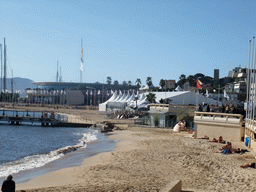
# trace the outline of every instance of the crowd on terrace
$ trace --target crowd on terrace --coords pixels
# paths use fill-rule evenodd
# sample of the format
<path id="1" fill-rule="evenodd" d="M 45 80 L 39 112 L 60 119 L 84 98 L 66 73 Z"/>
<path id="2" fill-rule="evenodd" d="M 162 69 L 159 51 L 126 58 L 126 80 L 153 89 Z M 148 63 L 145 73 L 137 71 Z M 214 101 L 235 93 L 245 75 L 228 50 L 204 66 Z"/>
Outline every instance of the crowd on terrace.
<path id="1" fill-rule="evenodd" d="M 208 104 L 206 104 L 202 103 L 198 105 L 197 110 L 197 111 L 204 112 L 212 112 L 223 113 L 240 114 L 244 116 L 245 118 L 245 110 L 243 108 L 239 108 L 235 106 L 232 104 L 228 105 L 227 103 L 227 105 L 223 105 L 223 103 L 220 107 L 217 102 L 216 105 L 210 104 L 212 105 Z"/>

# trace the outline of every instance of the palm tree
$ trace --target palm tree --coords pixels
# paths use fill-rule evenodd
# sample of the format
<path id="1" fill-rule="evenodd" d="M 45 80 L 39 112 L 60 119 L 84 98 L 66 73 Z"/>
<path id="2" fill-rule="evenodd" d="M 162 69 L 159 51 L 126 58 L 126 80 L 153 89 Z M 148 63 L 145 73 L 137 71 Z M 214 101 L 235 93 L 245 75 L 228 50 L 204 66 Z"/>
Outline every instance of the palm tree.
<path id="1" fill-rule="evenodd" d="M 151 102 L 155 101 L 156 97 L 155 94 L 151 93 L 150 92 L 147 96 L 146 94 L 147 101 L 149 101 L 149 103 L 153 103 Z"/>
<path id="2" fill-rule="evenodd" d="M 184 85 L 184 84 L 186 81 L 186 75 L 182 74 L 181 75 L 179 78 L 180 80 L 179 79 L 178 84 L 183 85 Z"/>
<path id="3" fill-rule="evenodd" d="M 129 79 L 128 84 L 129 87 L 130 85 L 131 87 L 132 83 Z"/>
<path id="4" fill-rule="evenodd" d="M 115 85 L 119 85 L 119 83 L 116 79 L 113 83 Z"/>
<path id="5" fill-rule="evenodd" d="M 110 85 L 112 81 L 112 79 L 109 75 L 107 78 L 107 81 L 106 81 L 108 85 Z"/>
<path id="6" fill-rule="evenodd" d="M 152 77 L 147 77 L 146 84 L 150 87 L 152 84 Z"/>
<path id="7" fill-rule="evenodd" d="M 124 80 L 122 84 L 124 84 L 122 85 L 126 87 L 127 86 L 127 82 L 125 81 Z"/>
<path id="8" fill-rule="evenodd" d="M 165 86 L 165 82 L 162 78 L 159 83 L 160 87 L 161 85 L 162 91 L 164 86 Z"/>
<path id="9" fill-rule="evenodd" d="M 141 81 L 141 79 L 137 78 L 137 81 L 136 79 L 135 84 L 138 86 L 136 87 L 140 87 Z"/>

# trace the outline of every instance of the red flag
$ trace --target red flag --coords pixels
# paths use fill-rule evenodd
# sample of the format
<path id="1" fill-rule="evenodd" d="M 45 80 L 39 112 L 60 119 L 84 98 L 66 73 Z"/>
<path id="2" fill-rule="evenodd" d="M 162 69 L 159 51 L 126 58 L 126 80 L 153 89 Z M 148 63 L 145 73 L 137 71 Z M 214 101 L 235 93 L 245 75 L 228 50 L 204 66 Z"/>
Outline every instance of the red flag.
<path id="1" fill-rule="evenodd" d="M 196 81 L 196 88 L 201 90 L 202 88 L 203 83 L 199 80 L 197 78 Z"/>

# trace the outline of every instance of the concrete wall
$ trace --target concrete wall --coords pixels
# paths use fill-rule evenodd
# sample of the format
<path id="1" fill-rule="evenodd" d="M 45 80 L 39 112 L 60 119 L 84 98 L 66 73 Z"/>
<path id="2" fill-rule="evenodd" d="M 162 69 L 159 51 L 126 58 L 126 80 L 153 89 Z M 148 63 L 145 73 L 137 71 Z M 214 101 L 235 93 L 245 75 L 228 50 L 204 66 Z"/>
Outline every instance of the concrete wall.
<path id="1" fill-rule="evenodd" d="M 66 99 L 67 105 L 84 105 L 84 97 L 83 93 L 79 90 L 67 90 Z"/>
<path id="2" fill-rule="evenodd" d="M 215 138 L 218 139 L 220 135 L 221 136 L 222 136 L 224 140 L 229 141 L 241 141 L 244 136 L 245 132 L 243 126 L 242 115 L 236 114 L 216 113 L 202 112 L 195 112 L 194 120 L 195 126 L 195 138 L 201 138 L 205 136 L 206 135 L 211 139 Z"/>
<path id="3" fill-rule="evenodd" d="M 150 111 L 154 111 L 158 112 L 156 111 L 163 112 L 169 112 L 169 106 L 171 105 L 167 104 L 150 104 Z"/>
<path id="4" fill-rule="evenodd" d="M 170 112 L 176 115 L 177 114 L 181 113 L 185 113 L 190 116 L 194 116 L 194 114 L 196 107 L 194 106 L 182 105 L 178 105 L 162 104 L 150 104 L 150 111 L 154 111 L 158 112 L 156 111 L 163 112 Z"/>

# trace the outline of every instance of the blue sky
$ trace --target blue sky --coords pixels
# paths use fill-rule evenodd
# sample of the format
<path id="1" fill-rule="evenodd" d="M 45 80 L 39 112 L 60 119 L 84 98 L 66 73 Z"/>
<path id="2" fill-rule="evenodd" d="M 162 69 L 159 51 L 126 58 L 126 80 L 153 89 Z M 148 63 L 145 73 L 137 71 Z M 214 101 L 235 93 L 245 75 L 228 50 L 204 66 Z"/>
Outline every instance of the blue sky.
<path id="1" fill-rule="evenodd" d="M 0 43 L 3 44 L 4 36 L 6 39 L 8 60 L 7 64 L 8 76 L 10 78 L 12 69 L 14 77 L 22 77 L 31 79 L 35 81 L 56 81 L 57 61 L 61 67 L 63 81 L 80 82 L 80 72 L 81 38 L 83 39 L 84 61 L 83 82 L 106 82 L 107 75 L 120 82 L 130 81 L 134 83 L 137 78 L 141 79 L 144 85 L 148 76 L 152 77 L 154 86 L 158 86 L 160 79 L 173 79 L 178 80 L 181 74 L 190 75 L 201 73 L 212 77 L 214 68 L 220 69 L 220 77 L 227 76 L 229 70 L 240 65 L 245 68 L 248 64 L 248 53 L 249 41 L 255 34 L 256 29 L 255 20 L 256 0 L 189 0 L 128 0 L 98 0 L 92 1 L 85 0 L 0 0 Z"/>

